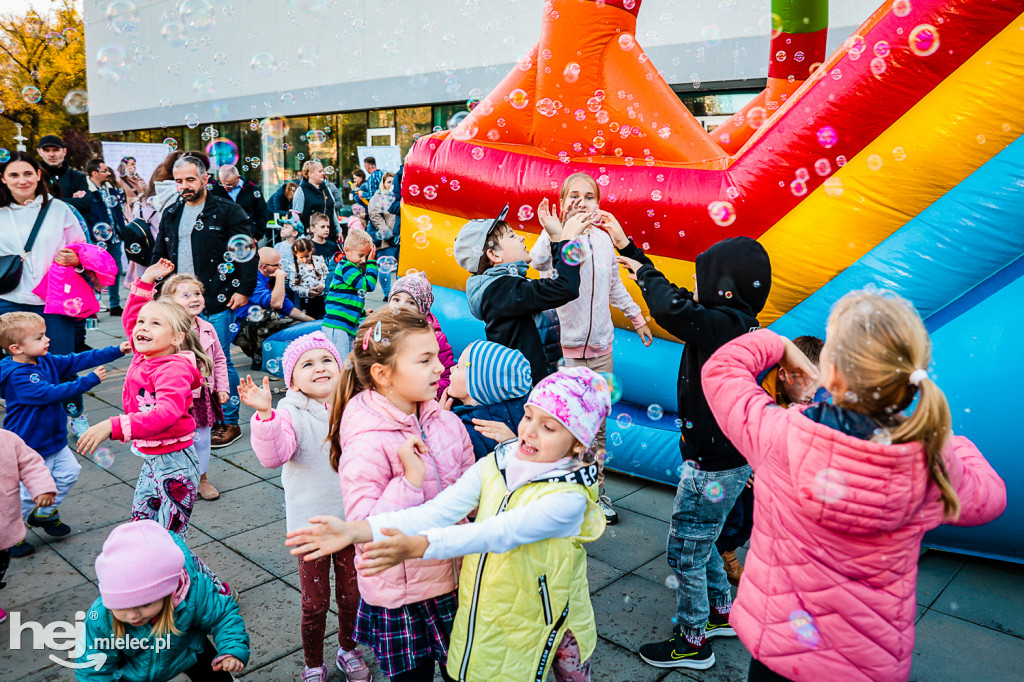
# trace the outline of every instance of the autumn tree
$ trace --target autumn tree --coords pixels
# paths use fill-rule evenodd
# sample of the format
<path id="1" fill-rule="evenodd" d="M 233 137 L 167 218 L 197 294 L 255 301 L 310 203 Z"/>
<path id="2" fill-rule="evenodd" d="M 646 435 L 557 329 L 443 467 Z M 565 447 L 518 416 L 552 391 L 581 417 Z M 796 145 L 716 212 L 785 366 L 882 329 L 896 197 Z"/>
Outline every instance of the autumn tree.
<path id="1" fill-rule="evenodd" d="M 58 134 L 65 138 L 69 148 L 69 161 L 74 165 L 79 165 L 92 154 L 95 144 L 88 134 L 84 30 L 81 17 L 73 0 L 51 0 L 51 6 L 42 13 L 30 8 L 23 16 L 0 10 L 0 147 L 14 148 L 15 123 L 22 124 L 28 150 L 33 151 L 39 138 L 46 134 Z M 75 93 L 65 106 L 68 93 Z"/>

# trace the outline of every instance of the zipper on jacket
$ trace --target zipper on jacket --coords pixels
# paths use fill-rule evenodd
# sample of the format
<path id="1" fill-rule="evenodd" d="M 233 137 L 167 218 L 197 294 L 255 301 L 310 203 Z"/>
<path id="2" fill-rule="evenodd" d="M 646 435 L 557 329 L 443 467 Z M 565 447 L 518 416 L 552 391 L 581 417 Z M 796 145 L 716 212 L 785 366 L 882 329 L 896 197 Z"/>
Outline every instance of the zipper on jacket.
<path id="1" fill-rule="evenodd" d="M 459 682 L 466 682 L 471 651 L 473 644 L 477 610 L 478 608 L 482 573 L 489 553 L 484 553 L 481 557 L 478 565 L 471 603 L 467 629 L 467 638 L 459 674 Z M 495 515 L 502 513 L 507 508 L 510 498 L 515 491 L 508 491 L 505 496 Z"/>
<path id="2" fill-rule="evenodd" d="M 544 682 L 544 674 L 547 667 L 548 660 L 553 649 L 559 642 L 557 641 L 557 634 L 567 619 L 569 608 L 569 604 L 567 603 L 557 622 L 555 623 L 550 631 L 543 650 L 541 654 L 536 676 L 534 682 Z"/>
<path id="3" fill-rule="evenodd" d="M 589 347 L 589 340 L 592 334 L 593 316 L 594 292 L 596 284 L 596 269 L 595 256 L 596 252 L 594 248 L 593 241 L 588 239 L 591 250 L 591 267 L 592 281 L 591 288 L 590 307 L 588 313 L 588 330 L 583 349 L 583 359 L 587 360 L 587 351 Z"/>
<path id="4" fill-rule="evenodd" d="M 548 588 L 546 574 L 539 577 L 539 590 L 543 608 L 546 625 L 551 625 L 553 616 L 552 615 Z"/>

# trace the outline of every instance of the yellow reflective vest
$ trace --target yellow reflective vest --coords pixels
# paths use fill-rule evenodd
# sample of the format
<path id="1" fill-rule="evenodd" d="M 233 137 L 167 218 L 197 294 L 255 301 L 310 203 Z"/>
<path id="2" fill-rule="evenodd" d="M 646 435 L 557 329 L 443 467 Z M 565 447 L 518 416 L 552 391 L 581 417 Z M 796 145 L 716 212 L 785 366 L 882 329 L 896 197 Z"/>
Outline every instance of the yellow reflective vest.
<path id="1" fill-rule="evenodd" d="M 483 467 L 481 497 L 477 517 L 479 521 L 526 505 L 545 495 L 578 490 L 586 495 L 587 504 L 581 531 L 577 536 L 538 541 L 501 553 L 472 554 L 464 558 L 460 575 L 459 604 L 450 644 L 447 668 L 449 676 L 461 682 L 479 682 L 497 680 L 544 682 L 556 649 L 567 630 L 571 630 L 578 641 L 582 661 L 589 659 L 595 649 L 597 636 L 586 571 L 587 560 L 583 544 L 600 538 L 606 521 L 597 505 L 596 464 L 552 471 L 511 491 L 506 488 L 505 464 L 512 455 L 512 448 L 503 444 L 487 457 Z"/>

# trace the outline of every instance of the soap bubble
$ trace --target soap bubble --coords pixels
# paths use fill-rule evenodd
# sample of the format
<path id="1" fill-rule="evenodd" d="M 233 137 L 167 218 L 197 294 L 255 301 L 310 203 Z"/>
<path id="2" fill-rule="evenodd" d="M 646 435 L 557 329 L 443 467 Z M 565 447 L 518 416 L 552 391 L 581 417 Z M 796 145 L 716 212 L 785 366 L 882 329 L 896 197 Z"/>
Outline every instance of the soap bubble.
<path id="1" fill-rule="evenodd" d="M 808 189 L 806 183 L 798 179 L 793 181 L 790 185 L 790 189 L 792 194 L 796 197 L 801 197 L 807 194 Z"/>
<path id="2" fill-rule="evenodd" d="M 518 214 L 518 219 L 523 222 L 531 220 L 534 216 L 534 210 L 529 204 L 525 204 L 519 207 Z"/>
<path id="3" fill-rule="evenodd" d="M 421 231 L 417 231 L 412 235 L 414 244 L 417 248 L 421 249 L 425 249 L 429 244 L 429 238 L 426 232 Z"/>
<path id="4" fill-rule="evenodd" d="M 274 57 L 271 53 L 265 51 L 261 51 L 254 54 L 250 61 L 250 68 L 258 74 L 262 76 L 268 76 L 272 74 L 276 71 L 277 67 L 276 61 Z"/>
<path id="5" fill-rule="evenodd" d="M 270 117 L 260 121 L 259 126 L 261 135 L 272 140 L 281 140 L 286 137 L 290 129 L 287 119 L 280 117 Z"/>
<path id="6" fill-rule="evenodd" d="M 735 210 L 731 202 L 725 201 L 712 201 L 708 206 L 708 211 L 710 216 L 716 225 L 723 227 L 729 226 L 735 222 L 736 216 Z"/>
<path id="7" fill-rule="evenodd" d="M 238 324 L 236 323 L 232 323 L 229 327 L 229 331 L 234 334 L 238 332 L 240 328 Z"/>
<path id="8" fill-rule="evenodd" d="M 509 93 L 508 100 L 510 105 L 514 108 L 520 110 L 524 109 L 529 103 L 529 96 L 526 91 L 520 88 L 516 88 Z"/>
<path id="9" fill-rule="evenodd" d="M 680 584 L 678 577 L 673 574 L 667 576 L 664 582 L 665 586 L 669 589 L 674 591 L 679 588 Z"/>
<path id="10" fill-rule="evenodd" d="M 620 48 L 624 50 L 630 50 L 634 47 L 635 43 L 634 37 L 628 33 L 623 33 L 619 35 L 617 42 Z"/>
<path id="11" fill-rule="evenodd" d="M 575 83 L 578 79 L 580 74 L 581 68 L 579 64 L 574 62 L 569 62 L 563 70 L 563 75 L 566 81 L 570 83 Z"/>
<path id="12" fill-rule="evenodd" d="M 164 39 L 171 45 L 177 47 L 184 46 L 186 39 L 185 26 L 179 21 L 169 21 L 162 26 L 161 33 Z"/>
<path id="13" fill-rule="evenodd" d="M 831 178 L 826 179 L 823 185 L 826 195 L 832 198 L 836 198 L 842 195 L 843 191 L 843 187 L 842 180 L 836 176 L 829 177 Z"/>
<path id="14" fill-rule="evenodd" d="M 176 150 L 178 146 L 177 140 L 173 138 L 165 138 L 162 143 L 167 146 L 172 152 Z"/>
<path id="15" fill-rule="evenodd" d="M 875 57 L 877 58 L 872 59 L 869 65 L 871 70 L 874 75 L 879 76 L 883 74 L 887 70 L 887 65 L 884 59 L 879 57 Z"/>
<path id="16" fill-rule="evenodd" d="M 485 152 L 481 147 L 474 147 L 471 152 L 472 157 L 477 161 L 481 160 L 484 156 Z"/>
<path id="17" fill-rule="evenodd" d="M 820 145 L 825 149 L 829 149 L 837 143 L 838 139 L 838 135 L 834 127 L 827 125 L 820 128 L 817 132 L 817 139 Z"/>
<path id="18" fill-rule="evenodd" d="M 66 112 L 70 115 L 79 115 L 88 112 L 89 101 L 87 91 L 76 89 L 68 92 L 65 96 L 63 102 L 63 106 Z"/>
<path id="19" fill-rule="evenodd" d="M 213 24 L 215 20 L 215 11 L 210 0 L 181 0 L 178 5 L 178 10 L 181 21 L 191 29 L 202 31 L 208 30 Z"/>
<path id="20" fill-rule="evenodd" d="M 630 428 L 633 422 L 632 418 L 629 414 L 625 413 L 620 413 L 616 419 L 616 423 L 620 429 L 624 430 Z"/>
<path id="21" fill-rule="evenodd" d="M 240 400 L 238 396 L 231 396 L 229 402 L 232 406 L 238 406 L 240 402 Z"/>
<path id="22" fill-rule="evenodd" d="M 608 386 L 610 393 L 610 400 L 613 405 L 620 400 L 623 392 L 619 381 L 615 375 L 609 372 L 600 372 L 600 374 L 605 380 Z"/>
<path id="23" fill-rule="evenodd" d="M 828 175 L 831 171 L 831 164 L 828 159 L 824 158 L 820 158 L 815 162 L 814 167 L 815 171 L 818 175 L 823 177 Z"/>
<path id="24" fill-rule="evenodd" d="M 92 230 L 94 237 L 97 241 L 108 241 L 113 237 L 114 231 L 112 226 L 107 223 L 98 223 L 93 226 Z"/>
<path id="25" fill-rule="evenodd" d="M 657 421 L 663 418 L 664 414 L 664 410 L 661 405 L 655 404 L 651 404 L 647 410 L 647 414 L 648 418 L 654 421 Z"/>
<path id="26" fill-rule="evenodd" d="M 929 24 L 921 24 L 911 30 L 908 40 L 911 51 L 916 55 L 922 57 L 929 56 L 935 53 L 938 49 L 940 43 L 937 29 L 933 26 Z"/>
<path id="27" fill-rule="evenodd" d="M 102 77 L 115 81 L 119 81 L 129 67 L 129 64 L 126 52 L 120 45 L 107 45 L 100 48 L 96 54 L 97 74 Z"/>
<path id="28" fill-rule="evenodd" d="M 219 167 L 237 164 L 239 157 L 238 147 L 234 142 L 227 138 L 216 138 L 209 142 L 205 147 L 205 151 L 211 162 L 212 167 Z"/>
<path id="29" fill-rule="evenodd" d="M 253 305 L 255 306 L 250 307 L 247 313 L 247 319 L 252 322 L 257 323 L 263 320 L 265 315 L 265 311 L 261 307 Z"/>
<path id="30" fill-rule="evenodd" d="M 233 235 L 227 242 L 227 252 L 231 254 L 235 262 L 247 262 L 253 258 L 256 254 L 257 248 L 255 241 L 247 235 Z"/>
<path id="31" fill-rule="evenodd" d="M 883 58 L 889 55 L 890 51 L 889 43 L 884 40 L 880 40 L 874 44 L 873 51 L 876 57 Z"/>
<path id="32" fill-rule="evenodd" d="M 6 163 L 10 158 L 10 151 L 5 148 L 0 148 L 0 163 Z"/>
<path id="33" fill-rule="evenodd" d="M 274 374 L 278 374 L 281 369 L 280 362 L 276 359 L 271 358 L 266 361 L 266 366 L 267 372 Z"/>
<path id="34" fill-rule="evenodd" d="M 231 263 L 222 263 L 218 265 L 218 272 L 222 275 L 226 275 L 234 271 L 234 265 Z"/>
<path id="35" fill-rule="evenodd" d="M 820 634 L 815 624 L 812 616 L 807 612 L 803 610 L 795 610 L 790 615 L 789 619 L 791 628 L 800 642 L 809 647 L 814 648 L 820 643 Z"/>
<path id="36" fill-rule="evenodd" d="M 191 129 L 195 129 L 199 125 L 200 121 L 198 114 L 194 113 L 188 113 L 185 117 L 185 122 L 187 126 Z"/>
<path id="37" fill-rule="evenodd" d="M 378 268 L 381 273 L 392 273 L 397 271 L 398 263 L 396 257 L 384 255 L 386 256 L 380 256 L 377 260 Z"/>
<path id="38" fill-rule="evenodd" d="M 830 503 L 838 502 L 844 498 L 847 492 L 847 483 L 845 475 L 839 470 L 829 468 L 825 468 L 818 472 L 815 476 L 812 488 L 812 492 L 815 497 L 823 502 Z"/>
<path id="39" fill-rule="evenodd" d="M 609 439 L 614 446 L 620 446 L 622 443 L 622 439 L 621 434 L 615 432 L 609 435 Z"/>
<path id="40" fill-rule="evenodd" d="M 128 246 L 128 252 L 132 254 L 140 254 L 142 249 L 138 243 L 133 243 Z"/>
<path id="41" fill-rule="evenodd" d="M 321 130 L 311 130 L 307 132 L 306 138 L 308 142 L 312 144 L 321 144 L 325 142 L 327 137 L 325 132 Z"/>
<path id="42" fill-rule="evenodd" d="M 882 158 L 877 154 L 872 154 L 867 157 L 867 165 L 870 170 L 875 171 L 879 170 L 883 164 Z"/>
<path id="43" fill-rule="evenodd" d="M 911 0 L 895 0 L 892 4 L 892 11 L 894 15 L 901 18 L 907 16 L 911 10 Z"/>
<path id="44" fill-rule="evenodd" d="M 25 101 L 30 104 L 35 104 L 39 102 L 41 98 L 41 93 L 39 89 L 33 86 L 26 86 L 22 91 L 22 96 Z"/>
<path id="45" fill-rule="evenodd" d="M 721 502 L 725 497 L 725 491 L 722 485 L 717 481 L 711 481 L 705 484 L 704 491 L 705 497 L 712 502 L 715 503 Z"/>
<path id="46" fill-rule="evenodd" d="M 101 447 L 97 449 L 92 458 L 94 462 L 103 469 L 109 469 L 114 464 L 115 458 L 110 448 L 105 447 Z"/>
<path id="47" fill-rule="evenodd" d="M 574 240 L 565 244 L 562 249 L 562 257 L 565 263 L 569 265 L 578 265 L 582 263 L 585 258 L 585 250 L 578 240 Z"/>

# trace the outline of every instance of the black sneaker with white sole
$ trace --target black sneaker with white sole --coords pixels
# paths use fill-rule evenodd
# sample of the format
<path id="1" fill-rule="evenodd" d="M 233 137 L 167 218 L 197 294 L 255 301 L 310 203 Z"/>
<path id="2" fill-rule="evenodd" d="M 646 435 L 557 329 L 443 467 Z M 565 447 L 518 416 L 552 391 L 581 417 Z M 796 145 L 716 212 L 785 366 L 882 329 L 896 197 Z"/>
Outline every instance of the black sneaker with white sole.
<path id="1" fill-rule="evenodd" d="M 722 615 L 718 613 L 712 608 L 706 628 L 706 638 L 711 639 L 717 637 L 736 637 L 737 634 L 730 624 L 728 614 Z"/>
<path id="2" fill-rule="evenodd" d="M 658 668 L 682 668 L 702 670 L 707 669 L 714 665 L 715 659 L 710 642 L 705 638 L 701 647 L 694 647 L 682 634 L 676 631 L 671 638 L 665 641 L 646 644 L 640 647 L 639 655 L 647 663 Z"/>
<path id="3" fill-rule="evenodd" d="M 598 505 L 605 517 L 607 525 L 613 525 L 617 523 L 619 519 L 617 512 L 613 508 L 610 498 L 606 495 L 601 494 L 596 501 Z"/>

